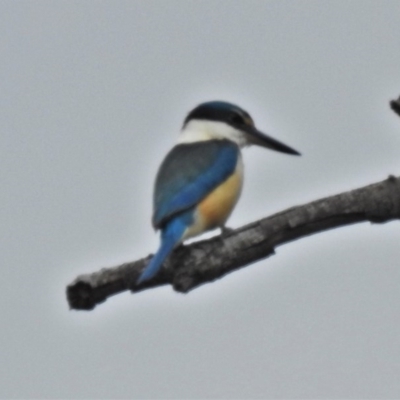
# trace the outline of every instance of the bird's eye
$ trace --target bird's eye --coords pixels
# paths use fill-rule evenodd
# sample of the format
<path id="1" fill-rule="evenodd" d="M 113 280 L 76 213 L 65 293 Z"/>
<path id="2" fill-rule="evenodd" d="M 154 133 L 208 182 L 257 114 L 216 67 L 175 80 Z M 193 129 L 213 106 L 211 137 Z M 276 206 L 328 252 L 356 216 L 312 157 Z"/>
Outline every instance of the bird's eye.
<path id="1" fill-rule="evenodd" d="M 239 114 L 233 114 L 231 118 L 231 120 L 234 124 L 239 125 L 244 125 L 246 123 L 243 117 Z"/>

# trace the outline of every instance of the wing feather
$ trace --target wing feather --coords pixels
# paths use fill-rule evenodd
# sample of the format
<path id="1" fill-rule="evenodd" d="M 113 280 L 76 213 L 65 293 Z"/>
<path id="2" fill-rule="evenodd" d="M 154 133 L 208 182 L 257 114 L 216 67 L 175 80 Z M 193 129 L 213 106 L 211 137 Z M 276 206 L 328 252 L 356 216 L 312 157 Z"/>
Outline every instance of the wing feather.
<path id="1" fill-rule="evenodd" d="M 160 167 L 156 179 L 154 194 L 154 203 L 153 224 L 155 228 L 161 228 L 174 216 L 195 206 L 214 189 L 231 175 L 235 169 L 239 153 L 239 147 L 234 143 L 227 140 L 212 140 L 201 142 L 181 144 L 174 147 L 167 155 Z"/>

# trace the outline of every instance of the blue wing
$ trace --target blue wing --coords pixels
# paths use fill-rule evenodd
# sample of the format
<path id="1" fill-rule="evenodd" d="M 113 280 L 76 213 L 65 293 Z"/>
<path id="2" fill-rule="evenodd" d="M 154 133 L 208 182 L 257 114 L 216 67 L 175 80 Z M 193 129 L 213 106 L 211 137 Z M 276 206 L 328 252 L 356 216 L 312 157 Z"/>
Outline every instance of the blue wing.
<path id="1" fill-rule="evenodd" d="M 154 197 L 154 203 L 153 224 L 155 228 L 161 228 L 174 216 L 195 206 L 215 188 L 232 174 L 236 167 L 239 151 L 238 145 L 228 140 L 209 140 L 211 141 L 198 142 L 178 145 L 169 152 L 161 165 L 156 179 Z"/>

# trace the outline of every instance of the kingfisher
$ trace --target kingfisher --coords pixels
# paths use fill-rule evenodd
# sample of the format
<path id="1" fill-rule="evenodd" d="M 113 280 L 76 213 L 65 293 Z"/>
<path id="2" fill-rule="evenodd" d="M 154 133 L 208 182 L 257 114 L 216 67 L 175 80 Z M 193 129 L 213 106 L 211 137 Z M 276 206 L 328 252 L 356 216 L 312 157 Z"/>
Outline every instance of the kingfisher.
<path id="1" fill-rule="evenodd" d="M 152 223 L 155 229 L 161 231 L 161 242 L 158 250 L 142 272 L 137 282 L 137 285 L 149 280 L 155 276 L 172 250 L 187 239 L 220 227 L 223 233 L 227 230 L 225 224 L 237 202 L 241 193 L 243 181 L 243 166 L 241 149 L 249 145 L 255 145 L 291 155 L 301 155 L 298 151 L 267 135 L 258 130 L 248 112 L 236 105 L 223 101 L 210 101 L 199 105 L 189 112 L 184 121 L 177 143 L 166 156 L 161 165 L 156 176 L 153 199 L 153 210 Z"/>

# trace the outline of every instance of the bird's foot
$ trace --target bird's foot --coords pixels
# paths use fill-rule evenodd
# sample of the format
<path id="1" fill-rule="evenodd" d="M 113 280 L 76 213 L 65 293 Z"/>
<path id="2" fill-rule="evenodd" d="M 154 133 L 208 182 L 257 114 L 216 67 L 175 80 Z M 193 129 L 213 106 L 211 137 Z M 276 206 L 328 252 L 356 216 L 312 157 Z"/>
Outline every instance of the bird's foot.
<path id="1" fill-rule="evenodd" d="M 222 226 L 220 227 L 221 231 L 221 236 L 224 237 L 231 235 L 234 231 L 234 229 L 224 226 Z"/>

